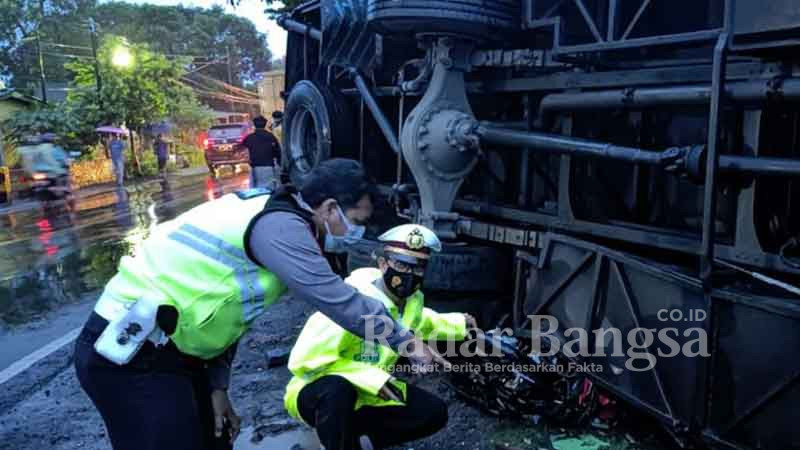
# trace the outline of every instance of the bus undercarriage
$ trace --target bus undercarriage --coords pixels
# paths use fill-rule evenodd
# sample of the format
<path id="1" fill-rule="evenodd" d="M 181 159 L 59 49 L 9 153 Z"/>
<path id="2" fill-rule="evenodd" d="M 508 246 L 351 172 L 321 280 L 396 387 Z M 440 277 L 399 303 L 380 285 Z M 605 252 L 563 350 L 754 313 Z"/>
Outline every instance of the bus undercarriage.
<path id="1" fill-rule="evenodd" d="M 656 418 L 676 433 L 697 436 L 725 448 L 800 448 L 800 432 L 793 428 L 795 403 L 800 400 L 800 362 L 790 354 L 800 347 L 800 240 L 800 70 L 793 52 L 800 46 L 800 7 L 790 0 L 621 1 L 617 0 L 323 0 L 306 3 L 279 21 L 289 31 L 283 163 L 297 182 L 319 161 L 333 157 L 359 158 L 387 193 L 386 220 L 424 223 L 450 242 L 429 270 L 427 289 L 480 293 L 510 300 L 500 308 L 511 315 L 517 332 L 531 334 L 529 315 L 553 315 L 563 329 L 677 329 L 680 347 L 692 340 L 682 332 L 697 326 L 708 336 L 709 357 L 661 357 L 653 369 L 639 372 L 615 370 L 625 364 L 611 356 L 584 357 L 608 369 L 591 375 L 597 382 Z M 701 312 L 702 321 L 664 320 L 661 311 Z"/>

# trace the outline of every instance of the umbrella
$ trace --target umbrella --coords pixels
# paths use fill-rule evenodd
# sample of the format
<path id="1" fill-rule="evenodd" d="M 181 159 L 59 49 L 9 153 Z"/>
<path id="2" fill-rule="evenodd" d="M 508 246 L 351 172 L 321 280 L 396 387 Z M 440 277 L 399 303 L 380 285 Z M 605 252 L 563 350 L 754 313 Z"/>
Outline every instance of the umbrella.
<path id="1" fill-rule="evenodd" d="M 96 128 L 95 131 L 101 133 L 118 134 L 123 135 L 127 134 L 127 130 L 126 129 L 110 126 L 103 126 Z"/>
<path id="2" fill-rule="evenodd" d="M 154 135 L 159 134 L 169 134 L 173 126 L 170 122 L 164 121 L 156 124 L 152 124 L 149 128 L 150 133 Z"/>

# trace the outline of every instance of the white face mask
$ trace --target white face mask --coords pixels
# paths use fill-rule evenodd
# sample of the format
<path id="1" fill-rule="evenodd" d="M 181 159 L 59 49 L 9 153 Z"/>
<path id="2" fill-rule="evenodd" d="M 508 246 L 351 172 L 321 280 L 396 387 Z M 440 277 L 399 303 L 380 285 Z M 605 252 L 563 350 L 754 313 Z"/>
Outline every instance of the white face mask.
<path id="1" fill-rule="evenodd" d="M 346 229 L 344 234 L 340 236 L 334 235 L 331 231 L 327 222 L 324 223 L 326 231 L 324 246 L 324 252 L 339 254 L 346 252 L 348 246 L 361 240 L 365 233 L 365 227 L 352 224 L 337 204 L 337 210 Z"/>

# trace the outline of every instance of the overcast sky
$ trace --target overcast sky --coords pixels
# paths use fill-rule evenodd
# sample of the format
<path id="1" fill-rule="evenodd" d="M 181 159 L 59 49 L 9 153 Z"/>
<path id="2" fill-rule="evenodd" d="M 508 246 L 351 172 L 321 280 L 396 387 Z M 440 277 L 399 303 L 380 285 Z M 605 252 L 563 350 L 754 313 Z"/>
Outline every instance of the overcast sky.
<path id="1" fill-rule="evenodd" d="M 229 12 L 248 19 L 252 21 L 260 32 L 267 33 L 269 46 L 274 58 L 284 57 L 286 50 L 286 31 L 281 28 L 264 13 L 265 5 L 261 0 L 240 0 L 240 4 L 235 8 L 229 5 L 227 1 L 223 0 L 125 0 L 134 3 L 146 3 L 160 5 L 174 5 L 195 6 L 206 8 L 216 5 L 222 6 Z"/>

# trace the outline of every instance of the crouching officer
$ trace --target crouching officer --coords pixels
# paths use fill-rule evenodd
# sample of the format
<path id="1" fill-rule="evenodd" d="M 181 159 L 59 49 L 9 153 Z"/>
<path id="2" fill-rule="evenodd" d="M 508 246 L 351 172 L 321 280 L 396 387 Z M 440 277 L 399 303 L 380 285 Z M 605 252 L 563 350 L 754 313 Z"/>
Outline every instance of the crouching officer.
<path id="1" fill-rule="evenodd" d="M 237 342 L 258 316 L 288 290 L 293 297 L 311 304 L 347 330 L 364 336 L 366 322 L 362 316 L 375 314 L 386 321 L 377 323 L 376 334 L 390 327 L 388 343 L 395 348 L 410 348 L 418 362 L 429 362 L 433 354 L 390 316 L 382 303 L 357 292 L 332 271 L 323 253 L 341 253 L 349 241 L 359 239 L 372 212 L 372 188 L 358 162 L 334 158 L 321 164 L 313 170 L 299 190 L 287 185 L 278 189 L 271 197 L 254 192 L 232 194 L 199 206 L 158 227 L 135 249 L 135 255 L 122 258 L 118 272 L 106 286 L 76 344 L 75 365 L 79 382 L 104 419 L 114 450 L 187 450 L 231 448 L 240 426 L 227 394 L 231 366 Z"/>
<path id="2" fill-rule="evenodd" d="M 308 320 L 290 355 L 289 368 L 294 375 L 287 388 L 284 400 L 289 414 L 314 426 L 325 450 L 369 450 L 393 446 L 430 435 L 445 426 L 448 416 L 446 404 L 436 396 L 419 388 L 394 379 L 390 374 L 399 357 L 394 351 L 368 342 L 349 332 L 322 314 L 316 313 Z M 402 225 L 387 232 L 378 239 L 383 243 L 376 253 L 379 269 L 370 268 L 355 270 L 346 281 L 364 295 L 380 300 L 392 316 L 424 340 L 464 340 L 468 329 L 475 326 L 474 318 L 466 314 L 440 314 L 424 306 L 424 297 L 420 289 L 431 252 L 440 251 L 441 245 L 435 234 L 427 228 L 416 225 Z"/>

